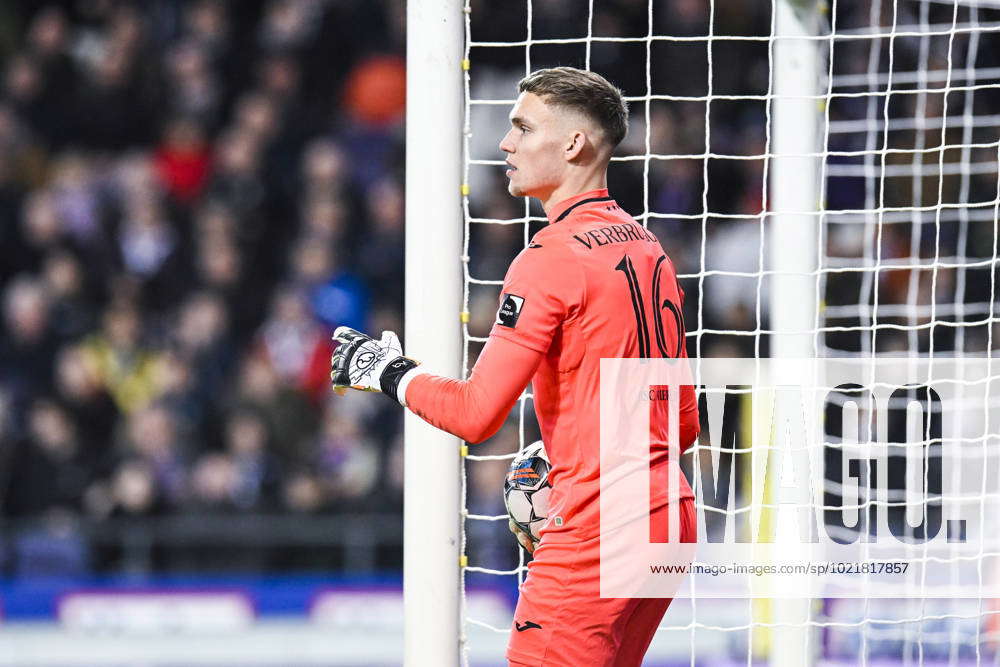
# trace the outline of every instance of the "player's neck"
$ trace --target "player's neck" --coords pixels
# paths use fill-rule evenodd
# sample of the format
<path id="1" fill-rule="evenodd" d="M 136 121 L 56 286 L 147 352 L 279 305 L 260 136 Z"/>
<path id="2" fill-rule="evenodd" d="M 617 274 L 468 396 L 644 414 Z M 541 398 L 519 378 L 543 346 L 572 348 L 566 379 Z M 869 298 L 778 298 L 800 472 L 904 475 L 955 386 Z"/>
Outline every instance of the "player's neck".
<path id="1" fill-rule="evenodd" d="M 547 216 L 553 207 L 566 200 L 586 192 L 597 190 L 607 189 L 607 178 L 606 171 L 598 174 L 590 174 L 585 178 L 568 180 L 556 188 L 546 197 L 538 197 Z"/>

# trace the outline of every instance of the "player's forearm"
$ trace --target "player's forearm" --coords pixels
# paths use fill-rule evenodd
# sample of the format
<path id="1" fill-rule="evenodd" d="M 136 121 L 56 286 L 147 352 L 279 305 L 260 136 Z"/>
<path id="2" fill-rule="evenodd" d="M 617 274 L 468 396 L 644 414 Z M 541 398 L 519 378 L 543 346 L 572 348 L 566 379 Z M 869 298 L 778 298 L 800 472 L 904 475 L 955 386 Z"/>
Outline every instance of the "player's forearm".
<path id="1" fill-rule="evenodd" d="M 468 381 L 464 381 L 428 374 L 416 375 L 406 386 L 405 400 L 407 407 L 430 424 L 470 442 L 477 443 L 489 438 L 500 429 L 541 360 L 542 354 L 501 338 L 490 337 Z"/>
<path id="2" fill-rule="evenodd" d="M 407 407 L 430 424 L 470 442 L 477 443 L 489 438 L 501 427 L 516 398 L 507 405 L 489 405 L 491 401 L 484 390 L 470 381 L 463 381 L 427 374 L 415 377 L 407 392 Z"/>

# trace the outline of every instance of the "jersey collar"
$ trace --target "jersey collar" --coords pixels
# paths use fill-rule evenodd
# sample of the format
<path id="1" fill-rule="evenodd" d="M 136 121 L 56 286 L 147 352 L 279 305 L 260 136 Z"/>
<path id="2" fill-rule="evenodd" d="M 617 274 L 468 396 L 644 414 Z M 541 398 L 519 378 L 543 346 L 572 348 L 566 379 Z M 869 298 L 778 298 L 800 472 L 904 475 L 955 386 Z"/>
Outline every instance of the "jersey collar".
<path id="1" fill-rule="evenodd" d="M 551 208 L 547 215 L 548 219 L 551 224 L 557 223 L 566 218 L 571 212 L 580 206 L 594 202 L 613 201 L 609 194 L 608 189 L 605 188 L 582 193 L 568 199 L 564 200 Z"/>

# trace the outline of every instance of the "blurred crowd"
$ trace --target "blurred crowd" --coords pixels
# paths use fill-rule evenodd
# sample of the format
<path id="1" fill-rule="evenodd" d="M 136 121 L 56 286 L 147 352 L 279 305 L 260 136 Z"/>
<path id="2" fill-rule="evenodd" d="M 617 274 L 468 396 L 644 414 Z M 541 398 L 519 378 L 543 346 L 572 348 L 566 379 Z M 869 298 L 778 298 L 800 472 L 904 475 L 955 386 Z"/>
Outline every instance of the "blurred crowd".
<path id="1" fill-rule="evenodd" d="M 0 10 L 0 519 L 157 517 L 193 513 L 310 513 L 401 509 L 401 410 L 369 396 L 332 397 L 327 385 L 331 330 L 338 325 L 402 332 L 404 202 L 405 4 L 402 0 L 148 0 L 68 0 L 46 3 L 11 1 Z M 703 332 L 689 340 L 690 356 L 766 355 L 767 295 L 755 276 L 696 275 L 708 271 L 759 273 L 766 265 L 760 242 L 764 210 L 770 46 L 754 40 L 643 41 L 533 44 L 530 67 L 588 64 L 635 97 L 657 94 L 686 98 L 632 103 L 631 130 L 618 155 L 691 156 L 615 162 L 609 176 L 612 193 L 628 212 L 644 217 L 684 276 L 686 328 Z M 991 300 L 981 276 L 947 269 L 933 273 L 884 270 L 874 288 L 851 273 L 830 275 L 824 296 L 827 304 L 890 304 Z M 575 0 L 534 0 L 530 38 L 643 37 L 650 31 L 648 0 L 600 0 L 589 17 Z M 917 218 L 885 226 L 879 240 L 884 261 L 989 255 L 990 221 L 961 230 L 954 219 Z M 829 210 L 935 203 L 936 181 L 917 192 L 917 178 L 887 180 L 881 203 L 871 200 L 873 179 L 849 174 L 828 179 Z M 471 225 L 470 250 L 472 277 L 497 281 L 537 225 Z M 472 98 L 510 99 L 525 68 L 524 47 L 472 47 Z M 476 219 L 510 221 L 542 213 L 507 195 L 501 168 L 474 167 L 470 213 Z M 516 41 L 527 38 L 528 3 L 471 3 L 474 41 Z M 688 38 L 707 34 L 709 3 L 693 0 L 654 2 L 652 33 Z M 875 255 L 871 216 L 829 228 L 826 269 Z M 769 35 L 770 3 L 714 3 L 714 35 Z M 469 507 L 473 513 L 499 514 L 504 461 L 470 466 Z M 473 108 L 472 158 L 497 159 L 507 108 Z M 942 45 L 968 46 L 968 34 L 933 43 L 922 66 L 918 39 L 896 39 L 897 69 L 948 67 Z M 502 567 L 511 556 L 500 523 L 468 526 L 479 563 Z M 944 183 L 941 201 L 980 201 L 996 195 L 996 171 Z M 484 337 L 493 323 L 498 287 L 470 287 L 471 335 Z M 520 408 L 484 453 L 508 453 L 534 434 L 529 401 L 525 436 L 520 431 Z M 896 96 L 892 117 L 940 116 L 943 96 Z M 869 41 L 854 40 L 838 56 L 835 75 L 865 73 L 871 54 Z M 863 120 L 881 112 L 884 96 L 874 106 L 850 97 L 830 105 L 830 121 Z M 831 136 L 831 150 L 861 150 L 884 137 L 868 128 Z M 840 6 L 839 30 L 867 27 L 872 2 Z M 892 134 L 891 147 L 937 146 L 945 135 L 931 125 L 922 139 L 915 132 Z M 0 570 L 18 571 L 24 563 L 0 541 Z M 862 349 L 858 333 L 828 344 L 847 351 Z M 979 66 L 988 66 L 1000 51 L 980 46 Z M 906 334 L 887 330 L 882 338 L 906 348 Z M 863 169 L 866 157 L 829 160 Z M 972 113 L 996 101 L 979 93 Z M 846 325 L 872 323 L 852 310 Z M 883 320 L 913 325 L 912 316 Z M 947 142 L 964 141 L 954 129 Z"/>
<path id="2" fill-rule="evenodd" d="M 94 519 L 159 516 L 179 512 L 315 512 L 356 507 L 399 509 L 399 411 L 380 401 L 332 400 L 327 386 L 333 326 L 401 330 L 403 267 L 402 121 L 405 97 L 404 4 L 289 0 L 232 3 L 213 1 L 94 2 L 4 3 L 0 17 L 0 188 L 0 288 L 3 314 L 0 354 L 0 516 L 12 519 L 66 515 Z"/>

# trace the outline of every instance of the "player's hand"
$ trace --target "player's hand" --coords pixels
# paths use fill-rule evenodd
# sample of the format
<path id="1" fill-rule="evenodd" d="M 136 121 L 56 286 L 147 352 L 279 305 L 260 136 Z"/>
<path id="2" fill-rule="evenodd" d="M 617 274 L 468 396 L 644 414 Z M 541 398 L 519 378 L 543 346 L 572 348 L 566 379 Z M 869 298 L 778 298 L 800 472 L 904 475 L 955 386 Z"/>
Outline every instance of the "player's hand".
<path id="1" fill-rule="evenodd" d="M 530 554 L 535 550 L 535 544 L 529 535 L 518 527 L 514 522 L 515 521 L 509 519 L 508 527 L 522 547 Z"/>
<path id="2" fill-rule="evenodd" d="M 336 329 L 333 338 L 340 343 L 331 357 L 331 380 L 335 391 L 341 395 L 349 388 L 362 391 L 382 392 L 405 405 L 405 401 L 396 396 L 400 381 L 406 373 L 418 366 L 418 362 L 403 356 L 401 344 L 395 333 L 390 331 L 383 332 L 381 339 L 377 340 L 365 334 L 350 328 L 341 326 Z"/>

